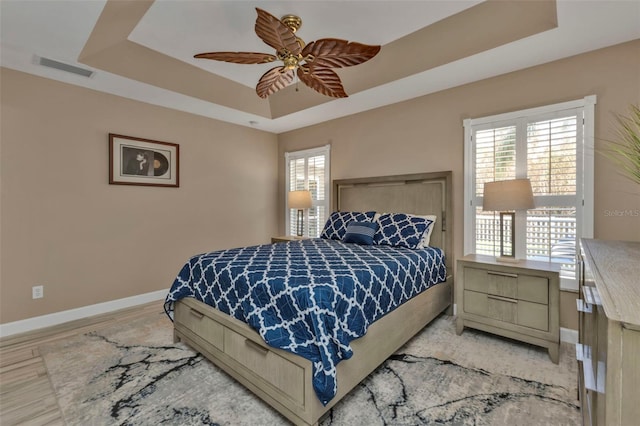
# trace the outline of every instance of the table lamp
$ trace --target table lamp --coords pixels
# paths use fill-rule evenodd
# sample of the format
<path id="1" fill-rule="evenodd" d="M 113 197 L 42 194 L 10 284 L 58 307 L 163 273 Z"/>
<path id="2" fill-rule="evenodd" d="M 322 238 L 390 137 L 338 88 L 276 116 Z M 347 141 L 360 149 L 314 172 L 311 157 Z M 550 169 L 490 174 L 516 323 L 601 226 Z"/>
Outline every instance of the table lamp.
<path id="1" fill-rule="evenodd" d="M 529 179 L 514 179 L 500 181 L 488 182 L 484 184 L 483 207 L 483 211 L 500 211 L 500 257 L 496 260 L 506 262 L 518 262 L 515 256 L 515 210 L 525 210 L 534 208 L 534 202 L 531 184 Z M 504 238 L 505 220 L 508 216 L 511 220 L 510 225 L 510 246 L 506 248 Z"/>
<path id="2" fill-rule="evenodd" d="M 307 209 L 312 207 L 312 200 L 310 191 L 306 190 L 298 190 L 296 191 L 290 191 L 288 194 L 288 207 L 290 208 L 297 209 L 297 236 L 303 236 L 303 231 L 304 227 L 303 223 L 304 219 L 304 214 L 303 209 Z"/>

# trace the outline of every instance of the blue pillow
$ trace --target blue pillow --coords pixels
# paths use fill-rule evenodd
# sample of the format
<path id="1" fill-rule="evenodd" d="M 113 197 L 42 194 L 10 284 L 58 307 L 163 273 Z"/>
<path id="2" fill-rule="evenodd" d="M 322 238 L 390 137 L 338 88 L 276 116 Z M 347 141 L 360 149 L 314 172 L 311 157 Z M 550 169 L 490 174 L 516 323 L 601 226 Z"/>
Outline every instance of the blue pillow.
<path id="1" fill-rule="evenodd" d="M 357 222 L 353 221 L 348 224 L 343 241 L 347 243 L 354 243 L 362 245 L 372 245 L 373 243 L 375 233 L 379 226 L 377 222 Z"/>
<path id="2" fill-rule="evenodd" d="M 417 248 L 421 241 L 425 233 L 433 224 L 432 220 L 421 217 L 398 213 L 391 213 L 389 214 L 382 214 L 377 220 L 379 224 L 379 229 L 374 238 L 374 243 L 380 245 L 388 245 L 413 249 Z"/>
<path id="3" fill-rule="evenodd" d="M 333 212 L 326 222 L 320 237 L 326 239 L 343 240 L 348 224 L 353 221 L 360 222 L 373 221 L 375 213 L 374 211 L 364 213 L 362 212 Z"/>

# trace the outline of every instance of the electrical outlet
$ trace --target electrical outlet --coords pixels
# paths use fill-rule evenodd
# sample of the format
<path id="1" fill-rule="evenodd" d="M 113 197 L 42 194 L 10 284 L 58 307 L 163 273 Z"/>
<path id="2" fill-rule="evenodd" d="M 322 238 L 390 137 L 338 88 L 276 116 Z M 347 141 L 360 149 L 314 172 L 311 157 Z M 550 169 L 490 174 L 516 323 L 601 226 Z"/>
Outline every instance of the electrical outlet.
<path id="1" fill-rule="evenodd" d="M 44 297 L 43 286 L 41 285 L 37 285 L 39 286 L 33 286 L 32 289 L 32 299 L 37 299 L 42 298 Z"/>

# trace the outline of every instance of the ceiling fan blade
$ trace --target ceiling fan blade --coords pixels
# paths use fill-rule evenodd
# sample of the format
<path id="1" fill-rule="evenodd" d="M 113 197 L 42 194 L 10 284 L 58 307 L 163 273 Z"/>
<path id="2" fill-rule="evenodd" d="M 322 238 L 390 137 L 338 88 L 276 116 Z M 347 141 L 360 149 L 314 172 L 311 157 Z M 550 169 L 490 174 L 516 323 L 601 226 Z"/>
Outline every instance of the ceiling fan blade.
<path id="1" fill-rule="evenodd" d="M 283 67 L 276 67 L 266 72 L 259 81 L 256 87 L 256 92 L 261 98 L 265 98 L 279 90 L 284 88 L 292 83 L 295 75 L 293 70 L 288 70 Z"/>
<path id="2" fill-rule="evenodd" d="M 203 53 L 195 55 L 194 58 L 200 58 L 242 64 L 256 64 L 273 62 L 278 58 L 274 55 L 265 53 L 247 52 L 212 52 L 208 53 Z"/>
<path id="3" fill-rule="evenodd" d="M 306 59 L 307 63 L 311 64 L 315 67 L 338 68 L 351 66 L 363 63 L 374 57 L 380 50 L 380 46 L 370 45 L 363 44 L 340 39 L 327 38 L 314 41 L 306 45 L 301 55 Z"/>
<path id="4" fill-rule="evenodd" d="M 302 49 L 293 31 L 285 25 L 276 17 L 261 9 L 256 8 L 258 16 L 256 20 L 255 29 L 256 34 L 267 44 L 272 47 L 278 52 L 285 50 L 296 55 L 300 54 Z"/>
<path id="5" fill-rule="evenodd" d="M 332 97 L 341 98 L 348 97 L 343 87 L 339 76 L 332 70 L 328 68 L 302 66 L 298 68 L 297 74 L 301 81 L 314 90 L 324 95 Z"/>

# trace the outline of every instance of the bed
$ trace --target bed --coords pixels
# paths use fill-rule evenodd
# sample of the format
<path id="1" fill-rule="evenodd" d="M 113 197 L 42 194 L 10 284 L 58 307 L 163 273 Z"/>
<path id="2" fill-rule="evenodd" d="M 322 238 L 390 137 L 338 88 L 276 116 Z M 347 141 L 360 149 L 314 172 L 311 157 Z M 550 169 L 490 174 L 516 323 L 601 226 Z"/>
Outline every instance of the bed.
<path id="1" fill-rule="evenodd" d="M 420 250 L 371 246 L 367 247 L 325 239 L 297 241 L 229 250 L 194 256 L 183 268 L 167 297 L 165 307 L 174 320 L 174 337 L 195 349 L 233 377 L 295 424 L 314 425 L 348 392 L 433 319 L 452 305 L 453 282 L 443 269 L 433 268 L 432 275 L 438 276 L 439 283 L 421 287 L 413 282 L 384 299 L 392 311 L 360 314 L 364 326 L 355 320 L 357 326 L 334 339 L 321 333 L 325 323 L 308 322 L 306 328 L 321 336 L 313 339 L 304 334 L 305 326 L 283 328 L 270 322 L 269 301 L 278 285 L 290 292 L 296 291 L 296 270 L 278 264 L 304 252 L 306 264 L 314 263 L 313 288 L 331 287 L 322 280 L 322 275 L 331 275 L 334 282 L 339 276 L 340 290 L 350 294 L 357 289 L 372 287 L 393 269 L 392 276 L 406 269 L 420 269 L 427 258 L 444 257 L 447 271 L 452 271 L 451 262 L 452 233 L 446 228 L 451 214 L 451 172 L 420 174 L 339 180 L 333 182 L 333 210 L 344 212 L 400 212 L 417 215 L 435 215 L 436 219 L 427 248 Z M 259 303 L 261 315 L 245 315 L 219 302 L 230 300 L 229 305 L 239 306 L 249 298 L 238 289 L 251 281 L 250 276 L 270 268 L 277 278 L 280 266 L 288 270 L 283 272 L 294 285 L 279 283 L 276 278 L 269 278 L 270 285 L 267 289 L 262 282 L 251 290 L 252 306 Z M 191 284 L 193 296 L 185 291 L 189 281 L 198 282 L 200 271 L 213 271 L 239 288 L 222 295 L 214 288 L 200 289 L 199 284 Z M 220 269 L 196 267 L 211 258 L 218 262 L 218 257 L 232 259 L 249 258 L 244 269 L 233 270 L 234 262 Z M 320 311 L 328 311 L 327 306 L 344 306 L 349 310 L 355 305 L 339 293 L 325 305 L 320 305 Z M 352 266 L 342 268 L 345 258 L 351 259 L 346 263 L 351 265 L 373 259 L 374 264 L 358 269 Z M 316 342 L 308 343 L 314 354 L 307 350 L 304 339 L 324 342 L 318 347 Z M 395 256 L 405 265 L 396 268 L 390 258 Z M 209 299 L 216 299 L 220 310 L 213 308 Z M 296 334 L 296 340 L 288 341 L 289 335 Z M 294 301 L 303 299 L 296 293 Z M 264 297 L 253 295 L 264 292 Z"/>

